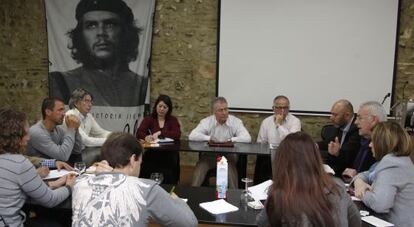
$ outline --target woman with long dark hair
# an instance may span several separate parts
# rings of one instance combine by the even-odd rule
[[[172,116],[173,105],[169,96],[165,95],[160,95],[155,102],[151,115],[144,118],[137,131],[136,137],[141,140],[145,140],[147,142],[152,142],[160,138],[170,138],[176,141],[180,139],[181,134],[180,125],[176,117]],[[152,172],[161,172],[164,176],[164,183],[175,184],[179,181],[179,154],[177,150],[164,150],[159,152],[146,152],[143,157],[143,163],[140,177],[144,178],[148,178]]]
[[[265,209],[257,216],[259,226],[312,226],[317,227],[348,226],[361,226],[360,216],[357,208],[345,190],[345,186],[339,180],[335,181],[333,177],[324,171],[323,165],[319,150],[316,144],[308,134],[301,132],[297,132],[288,135],[280,144],[273,160],[273,184],[270,189],[268,198],[265,205]]]

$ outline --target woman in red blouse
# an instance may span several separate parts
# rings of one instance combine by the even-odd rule
[[[160,95],[155,102],[151,115],[145,117],[138,128],[136,138],[150,142],[159,138],[170,138],[176,141],[180,139],[181,134],[180,125],[176,117],[171,115],[173,107],[170,97],[166,95]],[[145,178],[149,178],[150,174],[154,172],[159,172],[163,173],[164,177],[163,183],[170,184],[176,184],[179,179],[179,172],[180,168],[179,163],[179,155],[178,150],[163,151],[148,152],[144,153],[140,177]]]

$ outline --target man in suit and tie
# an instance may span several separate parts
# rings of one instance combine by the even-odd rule
[[[325,137],[323,141],[317,142],[324,158],[326,164],[330,166],[335,172],[335,176],[341,176],[343,171],[347,168],[351,167],[358,152],[360,147],[360,142],[361,138],[358,132],[358,128],[355,123],[356,118],[354,112],[352,104],[348,100],[342,99],[335,102],[331,109],[331,115],[330,119],[336,130],[333,130],[331,134]]]

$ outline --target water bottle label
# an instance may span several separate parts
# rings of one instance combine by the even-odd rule
[[[222,199],[228,198],[227,197],[227,185],[218,185],[216,191],[217,198]]]

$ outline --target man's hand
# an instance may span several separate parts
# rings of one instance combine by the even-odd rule
[[[75,173],[71,173],[67,175],[66,176],[66,182],[65,182],[67,186],[70,186],[72,188],[74,186],[76,179],[76,175]]]
[[[95,163],[94,165],[96,168],[95,172],[97,173],[104,172],[112,172],[113,170],[113,169],[106,160],[103,160],[103,161]]]
[[[357,171],[355,169],[351,168],[347,168],[343,171],[342,175],[345,176],[352,178],[356,176],[357,175]]]
[[[68,164],[64,162],[60,161],[56,161],[55,164],[55,165],[58,170],[63,169],[65,169],[69,171],[73,171],[74,169]]]
[[[178,199],[179,197],[173,192],[171,192],[170,195],[173,199]]]
[[[342,178],[345,183],[348,183],[352,181],[353,177],[355,177],[357,175],[357,171],[354,169],[350,168],[346,168],[343,172],[342,174]]]
[[[357,178],[354,182],[354,188],[355,188],[354,192],[356,197],[360,199],[362,199],[365,194],[366,191],[372,191],[372,187],[361,179],[359,178]]]
[[[36,169],[37,172],[41,178],[45,178],[49,173],[50,172],[48,167],[45,167],[43,166]]]
[[[275,119],[275,123],[278,125],[281,125],[285,119],[284,119],[283,115],[277,114]]]
[[[68,128],[71,128],[77,130],[80,125],[80,120],[77,116],[73,115],[67,115],[65,118],[65,122]]]
[[[339,155],[340,145],[338,138],[339,137],[335,137],[335,141],[331,141],[328,145],[328,150],[329,154],[330,154],[337,157]]]

